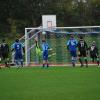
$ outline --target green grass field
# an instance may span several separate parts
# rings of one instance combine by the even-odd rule
[[[44,69],[40,67],[26,68],[22,68],[18,69],[14,68],[9,68],[11,69],[4,68],[0,70],[0,100],[100,100],[100,68],[98,68],[95,66],[93,67],[86,68],[82,68],[76,67],[78,68],[66,67],[56,67],[44,68]]]

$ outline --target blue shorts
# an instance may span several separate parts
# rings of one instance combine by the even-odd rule
[[[48,51],[43,51],[43,60],[48,60]]]
[[[15,58],[14,56],[15,61],[23,61],[23,58],[22,53],[15,53]]]
[[[77,52],[75,51],[70,51],[71,56],[73,57],[77,57]]]

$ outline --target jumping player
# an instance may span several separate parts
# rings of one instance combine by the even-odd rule
[[[98,54],[99,56],[98,50],[98,46],[97,48],[96,43],[97,42],[93,41],[91,46],[89,47],[90,55],[91,58],[93,63],[94,62],[96,61],[98,66],[99,66],[99,58]]]
[[[48,53],[49,47],[48,43],[44,40],[42,40],[42,45],[43,57],[43,67],[47,66],[48,67],[49,67],[48,58]]]
[[[5,64],[5,67],[9,67],[10,69],[9,63],[8,65],[9,59],[9,46],[5,41],[5,39],[3,39],[1,44],[0,49],[1,55],[0,53],[1,57],[1,62],[2,60]]]
[[[16,39],[14,44],[12,46],[12,52],[14,49],[15,53],[14,60],[17,66],[20,67],[20,66],[23,67],[23,57],[24,47],[22,43],[20,43],[18,39]]]
[[[82,59],[82,57],[85,61],[86,65],[87,68],[88,66],[87,55],[88,47],[86,41],[82,38],[84,37],[80,36],[80,41],[79,39],[78,44],[79,56],[78,54],[79,58],[79,61],[81,65],[82,68],[84,65]]]
[[[74,37],[75,36],[71,35],[69,40],[67,42],[67,47],[69,51],[71,56],[71,61],[74,68],[75,66],[75,65],[77,58],[77,46],[78,42],[77,41]]]

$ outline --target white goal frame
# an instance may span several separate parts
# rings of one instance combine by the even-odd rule
[[[80,27],[76,26],[78,27],[58,27],[46,28],[40,27],[34,28],[30,27],[32,28],[25,28],[25,64],[27,67],[30,63],[30,51],[33,47],[34,49],[35,44],[31,45],[33,46],[31,47],[30,48],[28,44],[30,39],[34,37],[40,32],[46,31],[53,32],[55,31],[53,30],[60,29],[82,29],[86,28],[84,29],[95,28],[100,28],[100,26],[78,26]],[[38,32],[37,32],[30,38],[29,39],[29,34],[35,30],[38,30]],[[83,33],[85,32],[81,33],[83,32],[77,34],[88,34],[88,32]],[[59,32],[61,33],[65,33],[65,31],[60,32],[62,31]],[[100,33],[100,32],[94,32],[96,33]],[[70,34],[69,32],[68,34]],[[29,31],[28,32],[28,30],[29,30]],[[72,35],[72,32],[71,33]]]

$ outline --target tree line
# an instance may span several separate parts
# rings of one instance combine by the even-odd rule
[[[9,34],[10,33],[14,34],[19,33],[24,34],[24,31],[25,27],[36,27],[41,26],[42,22],[42,17],[40,16],[44,15],[53,14],[57,16],[57,26],[75,26],[96,25],[100,25],[100,0],[0,0],[0,35],[3,36],[3,33]]]

